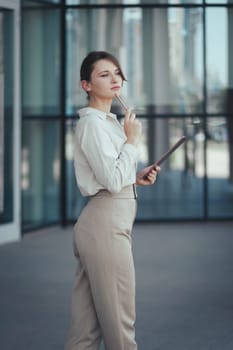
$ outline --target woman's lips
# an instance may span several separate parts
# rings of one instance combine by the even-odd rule
[[[115,86],[110,89],[114,91],[119,91],[121,87],[119,86]]]

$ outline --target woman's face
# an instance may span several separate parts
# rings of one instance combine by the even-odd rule
[[[120,94],[122,86],[123,80],[121,76],[121,73],[119,69],[115,64],[110,61],[105,59],[101,59],[95,63],[95,65],[91,75],[91,79],[89,82],[85,81],[82,81],[82,86],[88,93],[90,98],[92,97],[96,97],[104,99],[110,99],[114,98],[115,94]]]

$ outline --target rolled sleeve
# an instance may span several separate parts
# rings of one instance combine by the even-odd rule
[[[123,146],[123,150],[128,153],[129,153],[131,157],[135,159],[135,161],[137,161],[138,155],[138,151],[137,147],[132,144],[126,143]]]

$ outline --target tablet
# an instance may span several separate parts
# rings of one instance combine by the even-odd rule
[[[182,136],[172,147],[167,150],[167,152],[166,152],[152,165],[157,166],[158,166],[162,164],[172,153],[186,141],[186,136]]]
[[[163,154],[155,163],[151,165],[151,168],[156,168],[156,167],[161,165],[172,153],[186,141],[186,136],[182,136],[178,141]],[[147,174],[143,176],[146,178]]]

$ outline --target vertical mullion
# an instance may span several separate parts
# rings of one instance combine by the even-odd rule
[[[66,44],[65,21],[65,10],[66,12],[65,4],[65,0],[62,0],[60,10],[60,42],[61,71],[60,84],[60,110],[61,114],[60,123],[61,128],[60,133],[61,140],[60,143],[61,146],[60,151],[60,158],[61,162],[60,167],[60,177],[61,175],[60,182],[60,221],[62,226],[65,226],[67,221],[66,214],[66,203],[67,199],[66,192],[66,171],[65,148],[65,134],[66,130],[65,123],[65,110],[66,78]]]
[[[208,220],[208,187],[207,166],[207,57],[206,36],[206,0],[203,0],[203,80],[204,78],[203,85],[203,110],[204,114],[203,121],[203,129],[205,137],[204,140],[204,174],[203,183],[204,187],[203,192],[204,216],[204,220]]]

